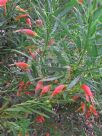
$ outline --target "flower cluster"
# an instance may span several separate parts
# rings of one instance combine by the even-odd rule
[[[15,65],[20,68],[20,69],[24,71],[28,71],[29,67],[29,65],[27,63],[23,62],[16,62]]]
[[[23,9],[18,6],[16,6],[16,10],[22,12],[22,14],[19,14],[19,15],[15,17],[15,21],[18,21],[22,19],[25,19],[26,24],[31,28],[32,28],[32,24],[30,15],[26,13],[27,11]],[[25,34],[32,37],[38,36],[36,32],[35,32],[30,29],[26,29],[28,28],[24,29],[20,29],[13,32],[17,33],[19,33],[17,32]],[[43,26],[43,21],[40,19],[39,19],[35,21],[36,26],[39,27]]]
[[[31,28],[32,26],[32,24],[29,14],[26,14],[26,10],[23,9],[18,6],[16,6],[16,9],[21,12],[23,12],[23,14],[21,14],[15,17],[15,20],[18,21],[23,18],[24,18],[27,25]]]
[[[89,86],[85,84],[82,84],[81,89],[84,91],[86,99],[86,102],[81,102],[81,106],[77,109],[77,111],[81,111],[80,110],[84,113],[86,118],[88,119],[91,115],[93,115],[97,117],[98,117],[98,112],[96,111],[95,104],[94,96]]]
[[[94,97],[92,92],[89,87],[90,86],[88,86],[85,84],[84,83],[81,87],[82,90],[84,91],[87,103],[88,102],[92,102],[93,106],[94,104]]]
[[[44,85],[44,84],[40,79],[37,83],[37,84],[34,90],[35,94],[39,91],[41,91],[40,94],[40,96],[44,96],[43,95],[48,93],[48,91],[49,93],[51,89],[51,85]],[[51,98],[59,94],[65,90],[66,86],[67,85],[62,84],[60,85],[59,85],[56,87],[55,88],[53,92],[51,92],[51,97],[50,95]],[[24,81],[21,81],[19,84],[19,88],[17,94],[17,96],[20,96],[20,93],[23,91],[21,90],[25,91],[32,83],[28,81],[29,82],[24,83]],[[23,92],[27,95],[32,95],[32,93],[30,92]]]
[[[41,90],[42,90],[40,94],[40,96],[41,96],[47,93],[51,90],[51,85],[43,85],[43,82],[42,81],[38,81],[37,86],[36,84],[35,92]],[[60,85],[58,85],[54,90],[51,95],[51,98],[59,94],[63,91],[65,90],[66,86],[67,85],[62,84]]]
[[[30,92],[26,91],[32,83],[33,82],[27,81],[26,83],[23,81],[21,81],[18,86],[17,96],[21,96],[21,93],[24,92],[24,94],[28,95],[32,95],[32,92]]]
[[[37,123],[44,123],[45,122],[45,118],[42,116],[40,115],[35,118],[37,119],[35,119]]]

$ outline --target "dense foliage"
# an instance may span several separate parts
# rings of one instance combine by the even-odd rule
[[[102,124],[101,119],[102,87],[102,11],[102,0],[0,0],[0,136],[69,136],[101,136],[101,130]]]

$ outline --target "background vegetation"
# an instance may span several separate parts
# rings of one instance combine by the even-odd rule
[[[87,136],[101,136],[102,132],[101,131],[102,124],[101,120],[102,96],[102,35],[102,0],[85,0],[81,1],[73,0],[9,0],[6,4],[7,11],[5,16],[4,13],[4,7],[0,6],[0,136],[50,136]],[[87,120],[82,112],[77,110],[82,102],[89,104],[85,98],[83,90],[79,87],[83,84],[87,84],[91,89],[94,95],[95,102],[95,106],[98,112],[99,118],[92,116]],[[50,91],[42,96],[40,94],[40,88],[36,93],[35,89],[39,80],[43,82],[44,86],[50,85]],[[53,97],[51,95],[54,89],[60,85],[65,85],[65,90],[61,93]],[[16,31],[22,29],[29,29],[37,33],[37,36],[30,36],[24,33]],[[15,64],[18,62],[26,62],[29,66],[28,70],[23,69]],[[31,25],[27,24],[26,17],[16,18],[23,14],[27,14],[31,22]],[[20,6],[24,11],[16,7]],[[42,117],[40,121],[36,117]],[[78,96],[78,100],[74,99],[76,96]],[[22,91],[19,93],[19,88]]]

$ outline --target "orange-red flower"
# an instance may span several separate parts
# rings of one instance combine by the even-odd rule
[[[93,115],[98,116],[98,113],[93,105],[90,105],[89,108],[89,110]]]
[[[80,4],[83,4],[83,0],[78,0],[79,5]]]
[[[43,87],[43,82],[42,81],[38,81],[38,82],[35,88],[35,92],[41,90]]]
[[[6,5],[8,0],[0,0],[0,7],[5,6]]]
[[[27,24],[31,27],[32,26],[31,19],[30,18],[26,18],[26,24]]]
[[[37,36],[37,33],[33,31],[30,29],[21,29],[14,31],[15,33],[19,32],[25,34],[29,36],[33,36],[31,37]]]
[[[57,86],[52,93],[51,96],[52,97],[62,92],[66,87],[66,85],[62,84],[58,86]]]
[[[85,115],[86,119],[88,119],[91,115],[90,111],[88,110]]]
[[[81,87],[88,96],[93,96],[93,95],[89,87],[85,84],[84,83]]]
[[[36,51],[34,52],[29,51],[29,53],[33,59],[35,59],[37,55],[41,53],[42,51],[40,49],[36,49],[38,50],[34,50]]]
[[[8,0],[0,0],[0,7],[3,7],[4,9],[4,15],[6,15],[6,5]]]
[[[41,95],[45,94],[50,91],[51,87],[51,85],[47,85],[43,87],[41,92],[40,95],[43,96]]]
[[[84,113],[86,109],[86,105],[83,101],[81,104],[82,113],[83,112]]]
[[[81,110],[84,114],[86,111],[86,104],[83,102],[81,102],[81,106],[75,111],[77,112]]]
[[[30,51],[29,51],[30,56],[34,59],[35,59],[37,55],[36,51],[35,53]]]
[[[26,12],[26,9],[25,11],[22,7],[21,9],[20,6],[16,6],[16,10],[20,11],[21,12]]]
[[[24,71],[27,71],[29,69],[29,65],[27,63],[23,62],[16,62],[15,65]]]
[[[26,18],[30,15],[28,14],[22,14],[18,16],[14,19],[17,21],[23,18]]]
[[[37,116],[36,119],[35,119],[37,123],[44,123],[45,122],[45,118],[44,117],[40,115],[41,116]]]
[[[28,89],[28,88],[32,83],[33,82],[27,81],[24,86],[24,90]]]
[[[86,101],[90,102],[91,101],[93,105],[94,103],[94,97],[89,87],[85,84],[84,83],[81,87],[81,88],[84,92],[86,97]]]
[[[87,110],[86,115],[85,115],[87,119],[93,114],[94,116],[98,117],[99,115],[94,106],[95,105],[90,105]]]
[[[21,94],[21,92],[26,91],[24,90],[28,89],[28,87],[33,83],[29,81],[28,80],[25,84],[24,81],[21,81],[19,84],[18,93],[17,91],[17,96],[20,96]],[[32,95],[32,92],[23,92],[27,95]]]
[[[81,102],[81,106],[75,111],[77,112],[81,110],[85,115],[86,118],[88,119],[92,114],[97,117],[99,116],[98,113],[95,108],[94,105],[87,106],[84,102]]]
[[[19,90],[17,91],[22,92],[23,89],[25,84],[24,81],[21,81],[19,84]]]

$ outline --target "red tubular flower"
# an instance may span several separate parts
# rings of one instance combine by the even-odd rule
[[[86,105],[83,101],[81,104],[82,113],[83,112],[84,113],[86,109]]]
[[[14,31],[15,33],[19,32],[27,35],[30,36],[35,37],[33,36],[38,36],[36,32],[35,32],[30,29],[21,29]]]
[[[85,84],[84,83],[81,87],[88,96],[93,96],[93,95],[89,87]]]
[[[19,90],[17,91],[22,92],[23,89],[25,84],[24,81],[21,81],[19,84]]]
[[[17,21],[23,18],[26,18],[30,15],[28,14],[22,14],[18,16],[14,19]]]
[[[29,65],[27,63],[23,62],[16,62],[15,65],[24,71],[27,71],[29,67]]]
[[[43,82],[42,81],[38,81],[37,86],[36,84],[35,92],[42,89],[43,87]]]
[[[16,6],[16,10],[21,11],[19,12],[24,12],[25,13],[27,11],[21,8],[19,7],[21,6]]]
[[[78,0],[79,5],[80,4],[83,4],[83,0]]]
[[[86,119],[90,118],[91,114],[89,110],[88,110],[85,115]]]
[[[0,6],[2,6],[6,5],[6,4],[8,0],[0,0]]]
[[[2,7],[6,5],[8,0],[0,0],[0,7]]]
[[[83,102],[81,102],[81,106],[75,111],[77,112],[82,111],[84,114],[86,110],[86,104]]]
[[[37,123],[44,123],[45,122],[45,118],[44,117],[40,115],[41,116],[37,116],[36,119],[35,119]]]
[[[98,116],[98,113],[93,105],[90,105],[89,108],[89,110],[93,115]]]
[[[33,59],[35,59],[37,55],[41,53],[42,51],[39,49],[38,49],[34,52],[29,51],[29,53]]]
[[[24,81],[22,81],[19,83],[19,87],[25,86],[23,85],[25,84]]]
[[[0,0],[0,7],[4,7],[4,15],[6,15],[6,5],[8,0]]]
[[[90,105],[86,113],[86,118],[88,119],[92,114],[97,117],[99,116],[99,115],[94,106],[92,105]]]
[[[52,97],[62,92],[66,87],[66,85],[62,84],[56,87],[51,95],[51,97]]]
[[[34,53],[30,51],[29,52],[30,56],[34,59],[36,58],[37,54],[38,53]]]
[[[41,92],[40,95],[41,97],[44,93],[45,94],[50,91],[51,87],[51,85],[47,85],[43,87]]]
[[[86,100],[86,101],[90,102],[90,99],[93,105],[94,103],[94,97],[89,87],[85,84],[84,83],[81,87],[81,89],[85,92]]]
[[[21,81],[19,84],[19,88],[17,94],[17,96],[21,96],[21,92],[25,91],[32,83],[33,82],[29,82],[29,81],[25,83],[23,82],[25,81]],[[27,95],[32,95],[32,92],[23,92]]]
[[[30,18],[26,18],[26,24],[27,24],[31,27],[32,26],[31,19]]]

